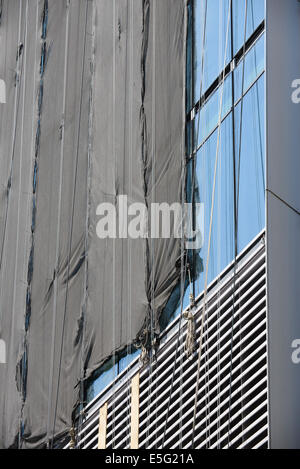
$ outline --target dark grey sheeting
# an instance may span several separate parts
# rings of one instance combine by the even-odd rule
[[[28,0],[3,0],[1,24],[0,78],[5,78],[7,89],[7,104],[1,104],[0,176],[1,180],[0,216],[1,220],[0,234],[3,251],[1,267],[1,310],[0,337],[7,341],[8,363],[0,366],[0,447],[39,448],[55,437],[65,434],[72,425],[72,413],[79,398],[80,382],[88,377],[116,351],[135,341],[151,323],[157,333],[159,316],[181,275],[176,263],[181,255],[181,241],[177,239],[99,239],[96,234],[98,204],[105,202],[117,203],[118,195],[128,195],[128,203],[139,202],[150,206],[151,202],[182,202],[184,182],[184,142],[185,0]],[[19,70],[19,78],[15,87],[15,69]],[[20,441],[17,434],[22,426]],[[16,63],[17,50],[21,53]]]

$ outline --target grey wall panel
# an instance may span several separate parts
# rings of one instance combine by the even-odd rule
[[[293,103],[291,98],[293,90],[292,83],[295,79],[300,79],[300,59],[299,54],[295,53],[295,46],[299,43],[300,35],[300,6],[297,0],[287,0],[283,2],[279,0],[267,0],[266,42],[267,80],[267,112],[268,161],[267,188],[273,191],[300,212],[300,202],[299,179],[300,170],[299,143],[298,137],[300,133],[300,106]]]
[[[300,267],[300,217],[292,208],[299,210],[300,206],[299,176],[300,172],[299,144],[300,126],[300,105],[294,104],[291,99],[292,90],[291,85],[294,79],[300,78],[300,57],[295,51],[295,46],[300,40],[300,3],[294,0],[267,0],[266,42],[267,74],[266,84],[267,122],[267,275],[268,297],[269,363],[270,440],[271,448],[300,448],[300,403],[299,399],[300,377],[300,366],[292,362],[292,341],[300,338],[300,302],[299,289]]]

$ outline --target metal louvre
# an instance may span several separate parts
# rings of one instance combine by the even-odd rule
[[[205,320],[195,435],[195,448],[268,448],[267,358],[266,283],[264,234],[262,233],[239,257],[236,265],[231,265],[209,286]],[[195,390],[197,371],[197,351],[191,359],[186,358],[184,347],[186,332],[186,322],[182,321],[178,340],[180,320],[176,319],[162,334],[159,350],[150,365],[140,370],[140,401],[139,448],[191,448]],[[77,447],[84,449],[97,449],[99,407],[108,402],[107,433],[107,448],[119,449],[130,449],[131,379],[140,367],[136,360],[120,376],[117,380],[86,407],[85,418],[78,436]],[[202,296],[197,299],[195,316],[197,345],[199,340],[202,311]]]

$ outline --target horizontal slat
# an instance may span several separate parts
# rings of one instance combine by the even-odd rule
[[[221,366],[222,363],[231,356],[232,352],[239,348],[243,342],[247,341],[248,338],[252,335],[265,323],[265,319],[263,318],[261,323],[256,326],[255,329],[250,331],[247,335],[243,337],[242,341],[235,345],[232,350],[228,351],[225,355],[223,355],[219,362],[213,366],[210,370],[202,375],[202,379],[207,377],[209,372],[210,372]],[[160,397],[167,392],[166,388],[166,383],[162,382],[155,391],[160,393]],[[230,340],[213,356],[209,357],[210,362],[219,355],[224,349],[230,345],[231,340]],[[252,347],[253,343],[254,342],[250,342],[238,355],[239,358],[243,353],[247,352],[248,349]],[[255,336],[254,343],[266,335],[264,330],[259,336]],[[193,366],[195,368],[195,363],[192,363],[188,370],[184,373],[183,377],[184,379]],[[229,365],[228,364],[222,368],[221,372],[224,372]],[[209,352],[204,352],[202,358],[205,359]],[[145,414],[145,409],[140,415],[141,417]],[[254,321],[258,318],[256,316],[251,320]],[[196,370],[193,375],[194,379],[196,376]],[[176,383],[177,385],[179,380],[177,377]],[[263,311],[260,313],[262,314],[265,312]],[[141,403],[143,402],[141,398]]]
[[[165,363],[164,370],[161,374],[157,375],[158,369],[155,370],[153,374],[155,376],[152,380],[152,384],[155,384],[158,379],[160,379],[164,376],[166,376],[170,373],[174,366],[174,361],[171,355],[168,368]],[[265,298],[262,298],[250,311],[246,312],[248,313],[244,316],[247,317],[257,308],[265,302]],[[144,390],[140,393],[141,400],[148,391],[148,385],[141,378],[143,384]],[[216,333],[209,337],[209,341],[213,341],[216,337],[218,333]],[[178,349],[178,354],[183,352],[184,344],[180,344],[182,345]],[[223,339],[229,335],[230,335],[231,331],[229,330],[224,334]],[[204,333],[204,342],[206,337],[209,333],[209,330]],[[258,295],[254,297],[258,296],[265,290],[263,286]],[[243,317],[235,324],[238,325],[243,321]],[[238,311],[234,314],[234,318],[240,315]],[[202,356],[203,360],[206,356],[207,352],[204,352]],[[199,336],[195,342],[197,346],[199,343]],[[229,319],[226,323],[227,326],[229,324],[230,320]],[[175,354],[175,350],[173,350],[173,354]],[[225,344],[228,345],[230,341]],[[197,332],[199,333],[199,328]],[[225,347],[223,345],[222,349]],[[248,327],[249,323],[246,326]],[[252,323],[254,319],[253,317]],[[211,351],[208,352],[211,353]]]
[[[209,285],[206,301],[198,401],[195,439],[196,447],[230,447],[234,445],[240,448],[249,447],[257,448],[268,445],[267,404],[266,297],[265,249],[259,237],[255,243],[240,256],[234,267],[234,263]],[[197,352],[189,361],[186,357],[184,347],[187,328],[187,321],[181,320],[180,334],[178,342],[180,319],[178,318],[162,333],[160,347],[152,364],[140,370],[140,447],[152,448],[161,447],[165,430],[164,448],[190,447],[191,441],[197,371]],[[86,417],[78,434],[78,447],[86,449],[97,449],[99,407],[108,402],[107,448],[130,448],[130,380],[140,368],[136,360],[110,385],[86,407]],[[203,295],[197,298],[195,315],[196,335],[195,345],[199,347],[202,316]],[[230,440],[225,430],[230,427]],[[172,375],[173,385],[171,394]]]

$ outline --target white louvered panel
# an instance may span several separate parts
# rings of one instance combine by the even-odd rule
[[[196,365],[194,361],[190,366],[183,376],[184,382],[191,381],[191,383],[195,383],[196,375]],[[169,389],[167,389],[167,379],[159,386],[158,391],[159,395],[165,394],[167,401],[167,396],[169,392]],[[211,371],[222,365],[222,362],[230,357],[231,353],[229,350],[226,355],[222,356],[220,363],[213,366],[210,371]],[[259,324],[255,329],[250,331],[251,332],[242,339],[244,343],[248,338],[250,336],[254,334],[255,336],[256,329],[263,324]],[[229,362],[223,365],[220,371],[223,373],[229,368],[230,364]],[[255,337],[254,341],[265,337],[265,333],[264,331],[259,335]],[[249,348],[254,344],[251,342],[243,349],[242,353],[247,352]],[[174,382],[174,389],[178,389],[178,383],[180,379],[179,376]],[[188,375],[192,368],[194,368],[193,375],[188,379]],[[145,410],[142,410],[140,415],[141,419],[145,413]],[[239,348],[240,344],[238,344],[234,347],[233,351]],[[202,378],[202,379],[207,377],[208,373],[205,373]],[[249,360],[250,356],[246,356],[246,360]],[[180,373],[180,369],[178,369],[176,374]],[[169,380],[172,380],[169,373]],[[228,343],[224,345],[228,346]],[[253,322],[256,318],[255,316]],[[240,355],[239,353],[238,359]],[[201,385],[200,390],[201,392]],[[222,352],[222,350],[219,351]]]
[[[221,359],[210,370],[205,373],[201,380],[208,378],[208,376],[217,366],[219,369],[219,373],[224,374],[230,365],[232,366],[232,374],[236,373],[241,365],[244,375],[248,371],[245,367],[245,363],[240,362],[235,366],[231,363],[226,363],[232,353],[240,348],[242,355],[246,353],[248,349],[255,347],[259,339],[264,341],[248,358],[251,365],[251,355],[255,356],[260,349],[266,349],[266,318],[265,299],[266,295],[265,286],[265,279],[264,256],[261,256],[259,263],[256,261],[254,269],[250,268],[242,274],[245,281],[244,285],[237,280],[237,283],[242,294],[234,304],[235,310],[239,302],[242,306],[235,311],[234,318],[240,317],[235,324],[233,331],[233,340],[237,339],[244,331],[248,329],[248,334],[238,341],[229,353],[223,355],[222,351],[228,347],[228,342],[225,342],[220,348],[218,344],[213,344],[215,338],[219,334],[223,338],[232,334],[230,328],[223,336],[222,331],[228,326],[232,319],[229,314],[229,318],[224,323],[224,312],[214,311],[213,318],[209,317],[211,306],[208,299],[208,304],[206,320],[210,323],[203,338],[203,347],[204,351],[201,359],[205,362],[205,356],[209,355],[206,365],[206,368],[218,355]],[[143,408],[143,402],[141,402],[141,427],[143,424],[143,419],[150,414],[152,417],[152,423],[148,422],[140,435],[141,439],[140,443],[142,447],[153,448],[158,447],[163,434],[165,423],[158,423],[166,417],[167,409],[167,405],[161,402],[162,394],[165,394],[167,403],[170,390],[170,375],[172,372],[174,360],[174,355],[164,353],[169,363],[169,364],[162,373],[155,369],[153,375],[153,384],[158,386],[152,392],[148,398],[147,395],[149,387],[145,370],[143,375],[145,382],[142,386],[141,396],[148,404]],[[169,411],[169,421],[176,417],[175,424],[168,426],[167,434],[174,432],[171,437],[165,438],[165,447],[169,447],[168,445],[174,438],[179,418],[183,423],[186,416],[185,408],[190,415],[189,421],[177,429],[178,435],[178,443],[170,447],[177,448],[183,443],[179,438],[183,431],[186,436],[191,436],[191,430],[187,432],[188,428],[192,425],[194,395],[186,401],[185,397],[190,392],[187,390],[171,404]],[[261,397],[265,398],[264,402],[257,404],[257,411],[267,406],[266,353],[253,364],[257,365],[260,361],[261,367],[254,375],[254,384],[240,400],[241,401],[263,383],[263,390],[248,403],[238,411],[234,418],[240,413],[241,417],[250,405],[254,405]],[[178,369],[175,374],[175,379],[173,385],[174,389],[173,394],[178,394],[178,387],[182,379],[185,383],[189,381],[195,382],[195,370],[191,374],[191,369],[196,367],[194,362],[187,370],[181,370],[180,365],[185,362],[183,356],[183,344],[178,349]],[[215,326],[213,319],[218,317],[219,314],[223,321],[221,327],[214,334],[210,334],[210,330]],[[259,375],[265,371],[264,379],[256,383],[255,380],[255,375]],[[212,416],[217,412],[215,408],[213,414],[206,417],[210,419],[210,424],[214,424],[217,419],[211,420]],[[245,424],[252,415],[251,413],[246,419],[242,418],[242,423],[240,426],[244,427]],[[201,401],[209,399],[209,391],[205,398],[199,399],[198,408]],[[251,337],[253,338],[245,348],[242,344],[247,341]],[[261,299],[249,309],[249,306],[254,303],[257,297]],[[153,399],[153,393],[158,392],[159,398]],[[220,446],[225,437],[216,443],[216,447]],[[234,444],[241,436],[237,436],[230,444]],[[229,396],[220,404],[223,405],[229,400]],[[234,395],[242,390],[238,389],[232,394],[231,399]],[[155,440],[151,434],[155,429],[156,435]],[[196,432],[199,426],[205,422],[202,420],[196,427]],[[260,318],[255,327],[250,326]],[[221,309],[225,306],[218,300]],[[201,432],[196,436],[195,441],[201,436]],[[225,412],[217,417],[221,418],[225,416]],[[243,298],[249,299],[242,305]],[[263,420],[262,416],[258,416],[258,421]],[[202,392],[200,380],[199,394]],[[232,407],[232,412],[237,404],[236,402]],[[230,308],[227,308],[226,315],[230,312]],[[156,408],[157,400],[161,403]],[[197,322],[198,329],[200,322],[200,318]],[[165,368],[161,363],[159,368]],[[237,356],[233,359],[237,363]],[[155,420],[155,413],[159,416]],[[203,445],[208,444],[205,439]],[[216,396],[212,401],[211,404],[216,400]],[[162,374],[166,376],[161,380]],[[225,303],[230,303],[226,298]],[[238,428],[239,424],[237,424],[234,429]],[[149,430],[149,425],[154,428]],[[214,386],[212,392],[216,391]],[[208,338],[207,343],[205,343],[207,336]],[[258,271],[255,269],[259,265]],[[257,334],[261,329],[261,334]],[[224,394],[226,389],[220,394]],[[222,426],[226,427],[227,423]],[[213,378],[215,382],[216,376]],[[244,385],[248,385],[247,381]],[[161,431],[162,435],[158,435]]]
[[[208,288],[197,412],[195,439],[195,447],[222,447],[255,448],[268,447],[267,370],[266,297],[265,249],[259,237],[241,256],[234,270],[232,263]],[[161,447],[166,424],[168,403],[169,409],[164,448],[190,448],[192,432],[197,365],[197,355],[187,361],[184,350],[186,331],[186,322],[182,321],[178,343],[179,318],[162,333],[160,347],[151,367],[144,367],[140,372],[140,447],[153,448]],[[130,389],[131,379],[140,367],[136,361],[86,407],[86,417],[79,431],[77,447],[85,449],[97,449],[98,435],[99,410],[103,403],[108,402],[107,448],[130,448]],[[199,345],[203,296],[197,298],[196,323],[196,343]],[[235,290],[233,296],[233,280],[235,272]],[[177,366],[173,377],[175,357]],[[174,386],[171,392],[172,377]]]
[[[265,347],[265,344],[262,344],[257,350],[250,355],[245,358],[245,363],[251,360],[253,355],[254,355]],[[193,388],[195,387],[196,373],[195,369],[193,375],[185,382],[190,383]],[[166,407],[164,410],[161,408],[156,410],[158,410],[162,418],[167,411]],[[221,372],[224,373],[224,371],[229,370],[230,366],[230,362],[228,362],[225,367],[222,368]],[[194,395],[186,402],[192,407],[194,400]],[[179,404],[176,400],[170,407],[170,411]],[[228,375],[218,384],[221,385],[229,378],[229,372]],[[199,394],[203,391],[205,387],[205,383],[203,386],[199,385]],[[167,396],[166,401],[168,396],[169,388],[164,391]],[[265,353],[259,358],[266,358]],[[205,373],[202,379],[207,377],[207,373]],[[144,431],[142,431],[140,436],[143,437]],[[259,339],[265,334],[261,334],[262,335],[256,338]],[[251,342],[247,348],[251,348],[249,347],[253,345]],[[247,352],[246,348],[243,352]],[[182,398],[184,399],[185,397],[183,394]],[[203,402],[199,399],[199,403]],[[217,376],[213,379],[216,380]],[[176,386],[175,389],[179,389]],[[146,413],[143,411],[143,415]],[[167,385],[165,382],[165,386]],[[143,442],[141,439],[141,443]],[[252,364],[252,362],[249,363]],[[141,416],[142,419],[142,413]]]

